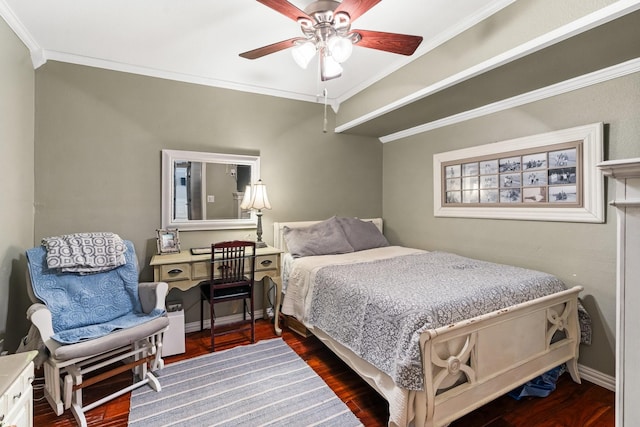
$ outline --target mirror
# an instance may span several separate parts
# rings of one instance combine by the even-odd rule
[[[170,150],[162,150],[162,228],[177,228],[181,230],[205,230],[251,228],[256,227],[257,221],[254,213],[240,208],[245,187],[257,181],[260,175],[258,156],[238,155]]]

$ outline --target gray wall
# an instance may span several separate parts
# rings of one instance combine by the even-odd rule
[[[19,339],[24,336],[28,328],[25,313],[29,303],[26,293],[24,271],[26,263],[24,251],[32,246],[33,240],[34,154],[34,72],[31,63],[29,51],[3,20],[0,18],[0,158],[3,159],[2,174],[3,178],[1,196],[0,223],[2,227],[0,242],[0,339],[5,339],[4,350],[14,351],[17,347]]]
[[[380,216],[382,212],[382,146],[376,139],[322,132],[322,106],[315,104],[177,82],[50,61],[36,71],[35,238],[84,231],[114,231],[135,244],[144,280],[153,278],[148,263],[155,250],[156,229],[160,227],[161,181],[161,149],[168,149],[261,155],[261,177],[266,184],[273,209],[263,212],[264,241],[272,243],[272,222],[311,219],[324,219],[334,214],[360,216]],[[182,248],[205,246],[215,241],[230,238],[255,237],[255,229],[227,232],[180,232]],[[188,322],[199,318],[197,294],[192,289],[187,296],[173,290],[170,298],[183,297],[186,306],[192,309],[185,314]]]
[[[581,347],[580,363],[609,375],[615,375],[616,219],[613,208],[608,209],[605,224],[442,218],[433,217],[433,187],[432,158],[436,153],[603,121],[606,125],[605,160],[640,156],[640,122],[637,115],[640,110],[640,74],[635,74],[584,89],[462,123],[438,129],[383,145],[383,215],[385,219],[385,233],[392,242],[432,250],[452,251],[466,256],[542,270],[557,275],[569,285],[582,285],[585,289],[581,296],[594,322],[593,345]],[[613,194],[613,187],[609,185],[608,195]]]

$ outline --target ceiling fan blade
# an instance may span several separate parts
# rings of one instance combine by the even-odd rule
[[[257,0],[258,2],[263,4],[295,21],[296,21],[300,18],[305,18],[313,21],[311,17],[306,13],[294,5],[285,0]]]
[[[248,59],[256,59],[294,46],[294,43],[298,40],[307,40],[301,37],[297,37],[275,43],[252,50],[240,54],[238,55],[242,57]]]
[[[359,46],[408,56],[412,55],[423,40],[421,36],[408,35],[365,30],[354,30],[351,32],[360,34],[361,40],[355,45]]]
[[[351,23],[359,17],[381,1],[382,0],[343,0],[341,4],[337,8],[334,13],[345,12],[349,14]]]

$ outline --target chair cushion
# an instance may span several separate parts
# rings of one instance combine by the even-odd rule
[[[88,341],[84,341],[76,344],[71,344],[59,346],[53,353],[52,357],[59,361],[64,361],[77,358],[84,358],[98,355],[117,348],[126,346],[159,332],[168,327],[169,323],[169,319],[166,314],[162,316],[130,328],[116,331],[105,336]]]

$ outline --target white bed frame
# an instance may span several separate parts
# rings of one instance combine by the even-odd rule
[[[425,391],[409,392],[405,410],[407,422],[419,427],[444,426],[539,375],[565,362],[569,373],[575,382],[580,383],[577,362],[579,352],[580,334],[577,310],[578,304],[577,299],[582,287],[577,286],[565,291],[439,328],[426,331],[422,334],[420,341],[425,387]],[[389,376],[383,373],[317,328],[309,329],[392,405],[397,401],[398,389]],[[292,228],[308,226],[320,221],[274,223],[274,245],[286,251],[283,235],[283,226]],[[564,338],[551,342],[556,331],[564,331]],[[369,219],[382,231],[382,218]],[[398,425],[390,419],[390,425]]]

